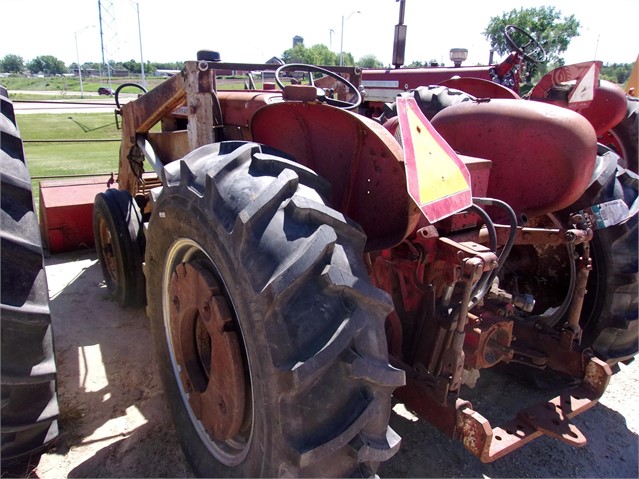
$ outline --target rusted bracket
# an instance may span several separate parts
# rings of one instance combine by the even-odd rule
[[[586,445],[586,439],[576,426],[569,420],[594,406],[605,391],[612,373],[610,367],[603,361],[593,357],[586,366],[584,379],[578,388],[561,394],[549,401],[525,409],[519,412],[516,417],[500,427],[492,428],[488,420],[466,405],[458,411],[457,433],[464,446],[484,463],[491,462],[515,450],[542,435],[548,435],[574,446],[580,447]]]

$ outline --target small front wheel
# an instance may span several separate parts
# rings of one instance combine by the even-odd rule
[[[142,269],[142,262],[144,251],[144,236],[141,228],[142,220],[140,209],[130,194],[124,190],[110,189],[95,196],[93,218],[94,237],[96,250],[108,291],[120,306],[139,306],[145,303],[145,284]]]

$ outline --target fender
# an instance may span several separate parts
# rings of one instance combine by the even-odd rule
[[[440,111],[432,120],[432,124],[447,142],[460,154],[492,160],[487,196],[504,200],[520,215],[535,216],[559,210],[575,202],[587,187],[594,167],[597,149],[596,135],[590,123],[582,116],[568,109],[538,102],[502,99],[496,99],[483,102],[463,102]]]

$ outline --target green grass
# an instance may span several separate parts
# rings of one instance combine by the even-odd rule
[[[116,127],[113,113],[74,113],[72,114],[26,114],[17,116],[18,126],[25,144],[25,153],[32,176],[57,176],[92,173],[100,174],[118,167],[119,142],[33,143],[28,140],[67,140],[71,139],[88,140],[120,140],[121,134]]]
[[[39,183],[43,177],[66,177],[81,174],[109,174],[113,171],[117,176],[120,141],[69,143],[32,143],[28,140],[64,139],[101,140],[120,140],[121,134],[115,125],[114,115],[110,113],[74,113],[72,114],[17,114],[17,124],[23,139],[26,159],[32,179],[33,191],[36,208],[39,203]]]
[[[115,124],[115,118],[113,112],[87,113],[79,113],[31,114],[21,114],[18,110],[17,115],[18,126],[24,140],[49,139],[119,139],[121,135]]]
[[[39,182],[43,179],[55,177],[70,177],[74,175],[100,175],[114,173],[117,177],[121,132],[116,128],[114,113],[32,114],[21,114],[17,112],[17,123],[23,139],[27,163],[32,177],[33,191],[37,209],[39,202]],[[0,79],[0,82],[10,90],[52,90],[51,98],[62,99],[73,99],[68,92],[63,98],[57,90],[65,81],[70,90],[77,82],[77,89],[79,93],[79,80],[71,78],[38,78],[11,77]],[[244,79],[223,78],[218,80],[218,89],[243,89]],[[33,143],[29,140],[65,140],[63,139],[102,140],[119,140],[109,142]],[[98,84],[85,83],[85,92],[94,87],[97,91]],[[45,99],[49,96],[34,95],[31,99]],[[165,79],[154,79],[152,85],[156,85]],[[153,171],[149,164],[145,164],[145,171]],[[107,101],[107,97],[99,97]]]
[[[12,76],[0,79],[0,84],[6,87],[10,94],[11,98],[15,98],[10,92],[14,90],[50,91],[59,94],[63,92],[80,92],[80,82],[78,77],[47,77],[43,78],[19,76]],[[86,92],[96,92],[100,86],[108,86],[108,78],[83,78],[83,90]],[[114,89],[121,84],[131,82],[136,83],[140,83],[140,77],[119,78],[112,78],[111,83]],[[158,77],[147,77],[146,79],[148,88],[154,87],[166,79]]]
[[[0,78],[0,84],[7,88],[11,99],[31,100],[44,99],[73,99],[80,98],[80,83],[78,77],[49,77],[43,78],[15,76],[13,77]],[[245,76],[237,77],[218,77],[217,82],[218,88],[230,90],[244,89]],[[96,92],[100,86],[108,86],[108,78],[89,78],[83,79],[83,92]],[[130,77],[128,78],[111,78],[111,84],[114,91],[121,83],[140,83],[140,77]],[[167,78],[157,77],[146,77],[148,91],[163,82]],[[50,91],[51,95],[26,94],[22,93],[12,93],[12,91]],[[256,78],[256,83],[259,89],[262,84],[261,79]],[[124,90],[128,92],[137,90]]]
[[[82,100],[83,98],[80,94],[75,92],[69,93],[62,95],[60,93],[56,93],[52,92],[51,94],[40,94],[18,93],[9,93],[11,100],[27,100],[31,101],[52,100]],[[86,95],[84,98],[86,99]]]

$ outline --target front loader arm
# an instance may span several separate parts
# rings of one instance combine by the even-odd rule
[[[167,120],[174,111],[181,106],[186,105],[188,121],[187,133],[188,139],[188,150],[191,151],[200,146],[214,142],[216,138],[214,127],[222,123],[220,110],[216,95],[215,72],[206,61],[196,62],[185,62],[183,70],[136,100],[126,104],[116,113],[122,115],[122,142],[120,151],[119,172],[118,180],[120,187],[135,195],[141,180],[141,170],[135,163],[142,157],[138,147],[138,141],[145,138],[151,129],[162,120]],[[162,128],[163,132],[175,130],[174,122],[163,121]],[[162,164],[162,156],[158,159]]]

